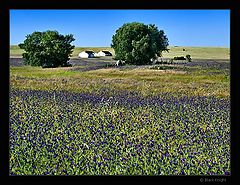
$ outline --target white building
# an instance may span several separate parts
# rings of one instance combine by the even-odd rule
[[[108,51],[101,51],[97,53],[97,56],[112,56],[112,53]]]
[[[94,58],[95,57],[95,53],[92,51],[82,51],[84,52],[80,52],[78,56],[81,58]]]

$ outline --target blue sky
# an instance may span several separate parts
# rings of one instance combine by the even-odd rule
[[[91,46],[95,47],[100,46],[110,46],[113,34],[115,34],[115,31],[125,23],[132,22],[140,22],[146,24],[155,24],[159,29],[164,31],[168,38],[170,46],[178,45],[179,46],[202,46],[225,47],[230,47],[230,10],[10,10],[10,44],[13,45],[18,44],[24,41],[26,35],[36,31],[56,30],[62,34],[73,34],[76,40],[72,43],[76,46],[84,47],[85,46]]]

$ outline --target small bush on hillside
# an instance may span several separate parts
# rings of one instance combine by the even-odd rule
[[[188,54],[187,56],[186,54],[186,58],[188,62],[191,62],[192,60],[190,55]]]
[[[153,67],[149,67],[149,69],[160,70],[164,70],[177,69],[176,67],[170,66],[151,66]]]
[[[186,58],[182,56],[178,57],[175,57],[172,59],[177,60],[186,60]]]
[[[171,64],[173,64],[173,59],[170,59],[168,62]]]
[[[44,32],[33,32],[33,33],[26,36],[26,38],[23,43],[19,44],[20,48],[25,50],[25,53],[22,54],[24,61],[25,65],[37,66],[41,66],[44,68],[59,67],[59,66],[63,67],[72,66],[68,62],[70,58],[69,58],[73,51],[74,47],[70,43],[75,40],[72,34],[68,35],[64,35],[66,36],[60,34],[56,31],[46,31]]]

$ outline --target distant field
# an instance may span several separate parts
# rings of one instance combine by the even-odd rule
[[[10,56],[13,57],[18,57],[22,55],[23,51],[22,49],[21,49],[17,46],[16,45],[12,45],[11,47],[10,45]]]
[[[229,48],[213,47],[184,47],[180,46],[178,47],[169,47],[170,50],[169,53],[165,52],[163,53],[163,57],[166,58],[171,58],[175,56],[185,56],[188,54],[190,54],[192,59],[230,59],[230,50]],[[182,50],[185,49],[185,51]]]
[[[108,47],[75,47],[74,51],[73,52],[72,57],[77,57],[80,52],[87,50],[91,50],[95,52],[98,52],[102,50],[108,50],[114,54],[114,50],[112,48]],[[19,46],[13,45],[11,46],[10,47],[10,56],[13,57],[21,57],[23,52],[23,50],[18,47]]]
[[[230,49],[228,48],[214,47],[185,47],[181,46],[177,47],[170,46],[169,49],[170,49],[169,53],[167,52],[163,52],[163,57],[166,58],[172,58],[175,56],[185,56],[188,54],[190,54],[192,59],[230,59]],[[73,57],[77,57],[80,52],[86,50],[92,50],[95,52],[97,52],[103,50],[108,50],[114,54],[114,50],[112,48],[108,47],[76,47],[73,52],[72,58]],[[10,47],[10,56],[15,57],[20,57],[22,54],[23,50],[21,50],[17,45],[16,47],[15,45]],[[183,47],[186,50],[184,51],[183,52]]]

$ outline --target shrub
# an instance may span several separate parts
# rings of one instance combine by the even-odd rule
[[[169,64],[173,64],[173,59],[171,59],[167,62],[169,62]]]
[[[190,55],[188,54],[187,56],[186,54],[186,58],[188,62],[191,62],[192,60]]]
[[[54,67],[63,66],[61,67],[72,66],[68,62],[70,58],[69,58],[74,48],[70,43],[75,40],[72,34],[68,35],[64,35],[66,36],[60,34],[56,31],[46,31],[44,32],[33,32],[33,33],[26,36],[26,38],[23,43],[19,44],[20,48],[25,50],[25,53],[22,54],[24,61],[25,65],[38,66],[42,66],[43,68],[50,67]]]
[[[153,67],[149,67],[149,69],[160,70],[165,70],[174,69],[178,69],[176,67],[168,66],[151,66]]]
[[[111,47],[115,50],[115,60],[123,60],[127,62],[125,63],[139,65],[148,64],[152,63],[151,59],[155,59],[156,55],[160,57],[163,50],[168,51],[167,47],[168,45],[168,40],[163,30],[159,30],[154,24],[147,25],[140,23],[135,22],[131,23],[126,23],[116,31],[115,36],[113,34]]]
[[[180,57],[174,57],[173,60],[186,60],[186,58],[182,56]]]

